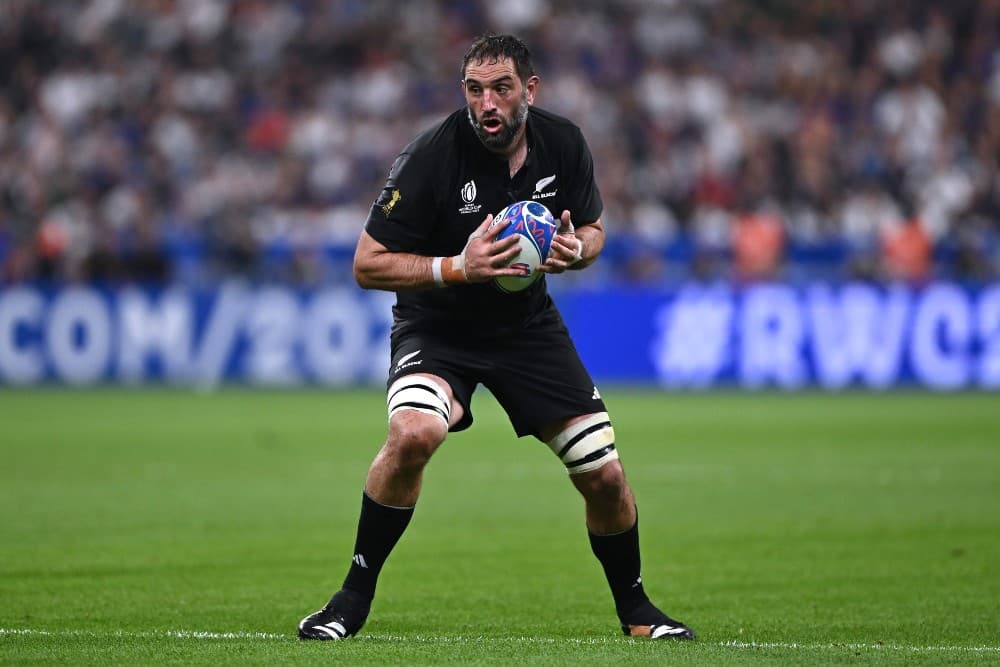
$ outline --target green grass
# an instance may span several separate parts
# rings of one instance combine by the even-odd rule
[[[607,390],[620,450],[639,502],[646,588],[667,612],[689,622],[700,634],[698,642],[682,644],[633,640],[620,636],[599,566],[589,552],[579,500],[554,456],[532,439],[518,441],[488,393],[476,394],[474,428],[450,437],[429,467],[415,518],[384,571],[373,612],[360,638],[338,643],[297,643],[294,625],[338,588],[349,563],[364,474],[384,435],[383,397],[380,392],[130,391],[0,391],[0,663],[86,664],[275,664],[338,661],[348,664],[740,664],[744,663],[987,664],[1000,662],[1000,399],[997,395],[863,394],[676,394]]]

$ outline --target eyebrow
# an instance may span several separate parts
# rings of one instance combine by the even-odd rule
[[[491,85],[495,85],[508,82],[513,82],[514,78],[510,75],[504,75],[488,82]],[[477,85],[483,85],[483,83],[476,79],[467,77],[464,81],[466,85],[476,84]]]

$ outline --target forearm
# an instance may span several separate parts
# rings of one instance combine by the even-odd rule
[[[407,253],[381,253],[367,256],[363,262],[355,258],[354,273],[357,283],[364,289],[378,289],[392,291],[410,289],[421,289],[430,287],[432,283],[431,258]]]
[[[453,256],[431,257],[404,252],[393,252],[365,231],[361,234],[355,254],[353,267],[355,279],[362,288],[391,291],[414,290],[482,282],[498,277],[522,275],[521,269],[509,265],[519,251],[516,234],[497,241],[497,237],[504,228],[504,223],[490,228],[492,218],[490,214],[470,236],[466,245],[459,254]]]
[[[362,263],[356,259],[354,267],[355,278],[362,288],[392,291],[427,289],[466,282],[464,276],[460,268],[455,266],[455,257],[435,258],[407,253],[391,252],[369,254]],[[438,275],[435,275],[435,261],[438,265]]]

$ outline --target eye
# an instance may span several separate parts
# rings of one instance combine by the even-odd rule
[[[496,87],[496,92],[500,95],[505,95],[509,92],[510,88],[509,86],[501,84]]]

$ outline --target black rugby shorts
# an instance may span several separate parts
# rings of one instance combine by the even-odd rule
[[[393,333],[391,337],[391,362],[387,387],[406,374],[427,373],[439,376],[450,385],[456,399],[464,408],[464,416],[449,430],[458,431],[468,428],[473,422],[471,399],[477,385],[482,384],[492,393],[506,412],[518,436],[533,435],[540,438],[543,428],[577,416],[606,411],[605,406],[563,323],[558,317],[554,320],[529,326],[515,334],[487,339],[469,339],[447,334],[409,327]]]

